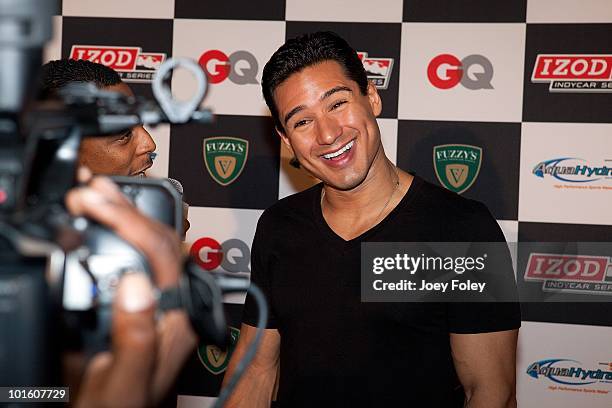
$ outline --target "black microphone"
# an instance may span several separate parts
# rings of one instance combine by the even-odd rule
[[[183,212],[183,234],[182,239],[185,240],[186,231],[190,228],[190,224],[188,220],[188,216],[189,204],[184,201],[183,198],[184,190],[182,184],[178,180],[171,178],[166,178],[173,186],[180,195],[182,200]]]
[[[183,188],[182,184],[177,180],[172,178],[167,178],[167,179],[173,186],[182,197],[184,191]]]

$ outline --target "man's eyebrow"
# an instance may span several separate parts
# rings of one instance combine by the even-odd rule
[[[337,86],[327,91],[321,96],[320,100],[322,101],[325,99],[338,92],[345,91],[352,93],[353,92],[349,87],[345,86]]]
[[[346,86],[337,86],[327,91],[321,96],[320,100],[322,101],[334,94],[338,92],[344,91],[353,93],[353,90]],[[302,110],[305,109],[305,105],[299,105],[294,108],[286,115],[284,119],[284,123],[287,124],[290,119],[296,114]]]
[[[296,114],[302,110],[306,108],[305,107],[304,105],[298,105],[289,112],[287,114],[284,119],[284,123],[287,124],[290,119]]]

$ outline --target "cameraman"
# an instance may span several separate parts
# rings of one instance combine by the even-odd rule
[[[142,126],[137,126],[121,134],[106,136],[87,137],[82,140],[79,152],[79,164],[86,166],[95,174],[130,176],[144,176],[145,171],[152,166],[155,153],[156,145],[151,136]],[[58,89],[71,82],[92,82],[99,88],[105,90],[119,92],[128,97],[134,97],[133,93],[114,70],[104,65],[84,60],[61,59],[49,62],[42,67],[41,76],[41,98],[45,99],[53,96]]]
[[[112,351],[96,355],[88,365],[74,406],[83,407],[148,407],[157,405],[167,393],[184,362],[197,343],[197,338],[191,327],[186,313],[180,309],[167,312],[160,318],[155,319],[155,298],[152,284],[142,272],[127,273],[121,280],[113,306],[112,335]],[[89,170],[81,168],[79,172],[79,180],[86,184],[70,191],[66,197],[66,205],[73,215],[91,218],[111,228],[121,237],[142,251],[151,266],[156,286],[161,290],[177,285],[181,273],[182,257],[178,236],[166,226],[145,217],[124,197],[116,185],[104,177],[93,177]]]
[[[125,133],[114,135],[87,137],[83,138],[80,145],[78,163],[88,168],[95,174],[125,176],[137,176],[144,177],[147,170],[152,166],[155,155],[156,144],[146,129],[141,125],[134,127]],[[122,82],[118,73],[105,65],[84,60],[62,59],[48,62],[41,69],[40,99],[47,99],[55,96],[57,90],[72,82],[92,82],[99,88],[104,90],[118,92],[128,97],[134,97],[133,92],[126,83]],[[185,213],[183,223],[183,236],[191,226]]]

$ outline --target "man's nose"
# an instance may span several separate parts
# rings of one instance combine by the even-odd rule
[[[334,143],[342,134],[342,127],[335,118],[331,117],[325,117],[325,116],[318,119],[317,121],[318,133],[317,137],[319,144],[323,144],[330,145]]]
[[[149,153],[155,151],[156,145],[153,139],[147,130],[144,127],[140,126],[135,130],[138,135],[138,153]]]

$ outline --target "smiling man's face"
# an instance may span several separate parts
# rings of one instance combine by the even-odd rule
[[[140,125],[122,134],[99,137],[85,137],[82,141],[79,152],[79,164],[87,166],[95,174],[133,176],[144,175],[144,171],[152,165],[151,153],[156,149],[155,143],[148,132]],[[105,87],[104,90],[120,92],[128,96],[133,96],[132,90],[124,83]]]
[[[279,133],[284,142],[288,145],[302,166],[314,176],[334,188],[342,190],[350,190],[361,184],[365,179],[375,159],[382,152],[380,134],[376,119],[383,108],[375,86],[369,84],[367,95],[362,95],[356,82],[347,78],[341,66],[336,61],[326,61],[308,67],[291,75],[274,90],[274,99],[284,131]]]

